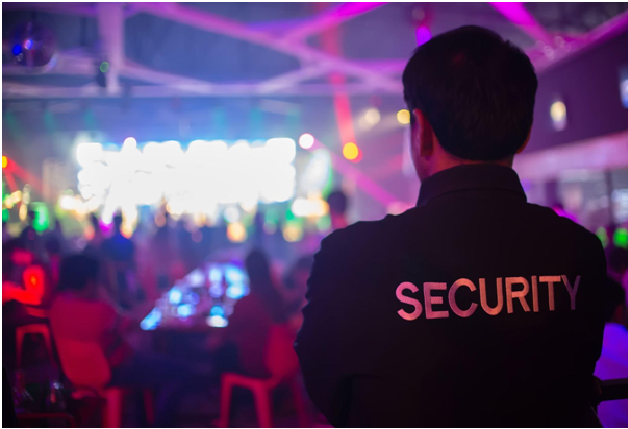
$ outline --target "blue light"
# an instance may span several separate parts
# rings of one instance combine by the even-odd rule
[[[32,39],[26,39],[24,46],[26,50],[30,50],[33,46],[33,42]]]
[[[169,296],[169,302],[173,305],[178,305],[181,301],[182,297],[182,293],[179,289],[175,287],[170,291]]]
[[[220,269],[214,267],[210,269],[210,274],[209,276],[211,281],[214,282],[220,282],[222,278],[222,273]]]
[[[239,284],[235,284],[226,289],[226,295],[230,298],[234,299],[238,299],[242,298],[245,294],[245,290],[242,284],[240,282]]]
[[[212,298],[217,298],[221,297],[223,293],[222,288],[219,284],[217,285],[210,286],[209,293]]]
[[[209,316],[207,319],[207,323],[210,327],[214,327],[221,328],[228,326],[228,322],[224,317],[218,316]]]
[[[192,305],[198,305],[200,301],[200,298],[198,294],[194,292],[190,294],[189,298]]]
[[[202,286],[204,282],[204,277],[202,271],[198,269],[196,269],[189,274],[189,281],[191,286]]]
[[[219,316],[224,317],[225,313],[223,308],[220,306],[215,306],[211,308],[210,313],[211,316]]]
[[[13,47],[12,51],[13,55],[17,56],[18,55],[21,53],[21,46],[17,45]]]
[[[226,277],[229,282],[234,283],[239,281],[243,278],[242,273],[238,268],[232,267],[228,267],[226,270]]]
[[[154,330],[158,326],[161,321],[161,317],[162,317],[160,309],[153,309],[144,319],[141,323],[140,326],[142,330]]]
[[[185,305],[180,305],[177,310],[177,313],[179,317],[185,317],[189,316],[193,314],[193,309],[191,305],[187,304]]]

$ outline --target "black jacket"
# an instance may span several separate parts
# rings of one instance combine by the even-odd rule
[[[606,262],[600,239],[574,222],[557,216],[551,209],[527,203],[519,178],[511,168],[487,165],[459,166],[436,174],[423,182],[417,207],[375,222],[360,222],[332,234],[323,241],[308,282],[308,305],[303,309],[304,323],[295,344],[310,397],[332,425],[376,427],[568,426],[589,425],[584,419],[589,410],[590,379],[601,351],[603,333],[602,288],[606,278]]]

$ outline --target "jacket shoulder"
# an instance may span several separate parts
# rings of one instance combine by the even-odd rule
[[[415,208],[398,215],[389,214],[382,219],[374,221],[360,221],[341,229],[334,231],[321,242],[321,250],[332,249],[343,249],[343,251],[350,249],[357,249],[363,251],[373,251],[384,246],[389,242],[394,240],[400,230],[401,232],[409,217],[410,212],[418,209]]]

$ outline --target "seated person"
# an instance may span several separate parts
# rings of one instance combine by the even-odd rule
[[[139,326],[139,320],[133,320],[121,312],[98,284],[100,264],[96,258],[83,254],[66,258],[61,262],[60,280],[50,313],[50,322],[56,341],[71,340],[99,344],[110,366],[111,374],[110,386],[124,386],[142,388],[158,388],[160,393],[157,399],[155,421],[158,426],[168,427],[173,425],[178,402],[181,398],[183,389],[193,376],[197,377],[201,373],[196,371],[190,366],[165,357],[133,350],[124,339],[125,332],[132,327]]]
[[[619,283],[609,277],[606,289],[605,325],[602,354],[596,365],[595,375],[602,380],[622,378],[628,378],[628,330],[625,325],[626,321],[626,293]],[[598,408],[598,415],[604,427],[628,427],[628,399],[602,402]]]
[[[266,346],[268,341],[270,329],[273,324],[284,323],[285,319],[282,299],[272,275],[270,264],[266,255],[262,251],[254,250],[246,257],[245,264],[250,280],[250,294],[243,298],[237,303],[231,316],[225,333],[228,341],[237,349],[238,372],[250,376],[264,378],[270,376],[266,366]]]

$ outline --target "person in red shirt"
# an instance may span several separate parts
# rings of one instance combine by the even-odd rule
[[[130,329],[139,325],[139,320],[135,320],[116,307],[98,282],[100,265],[98,259],[86,254],[70,256],[63,260],[61,265],[59,286],[50,311],[50,321],[54,336],[56,341],[69,340],[100,344],[111,370],[111,378],[108,385],[141,388],[155,388],[159,390],[156,407],[155,424],[166,428],[173,426],[177,406],[183,395],[183,389],[188,387],[191,379],[204,375],[191,365],[173,360],[167,357],[135,351],[125,340],[124,335]]]

